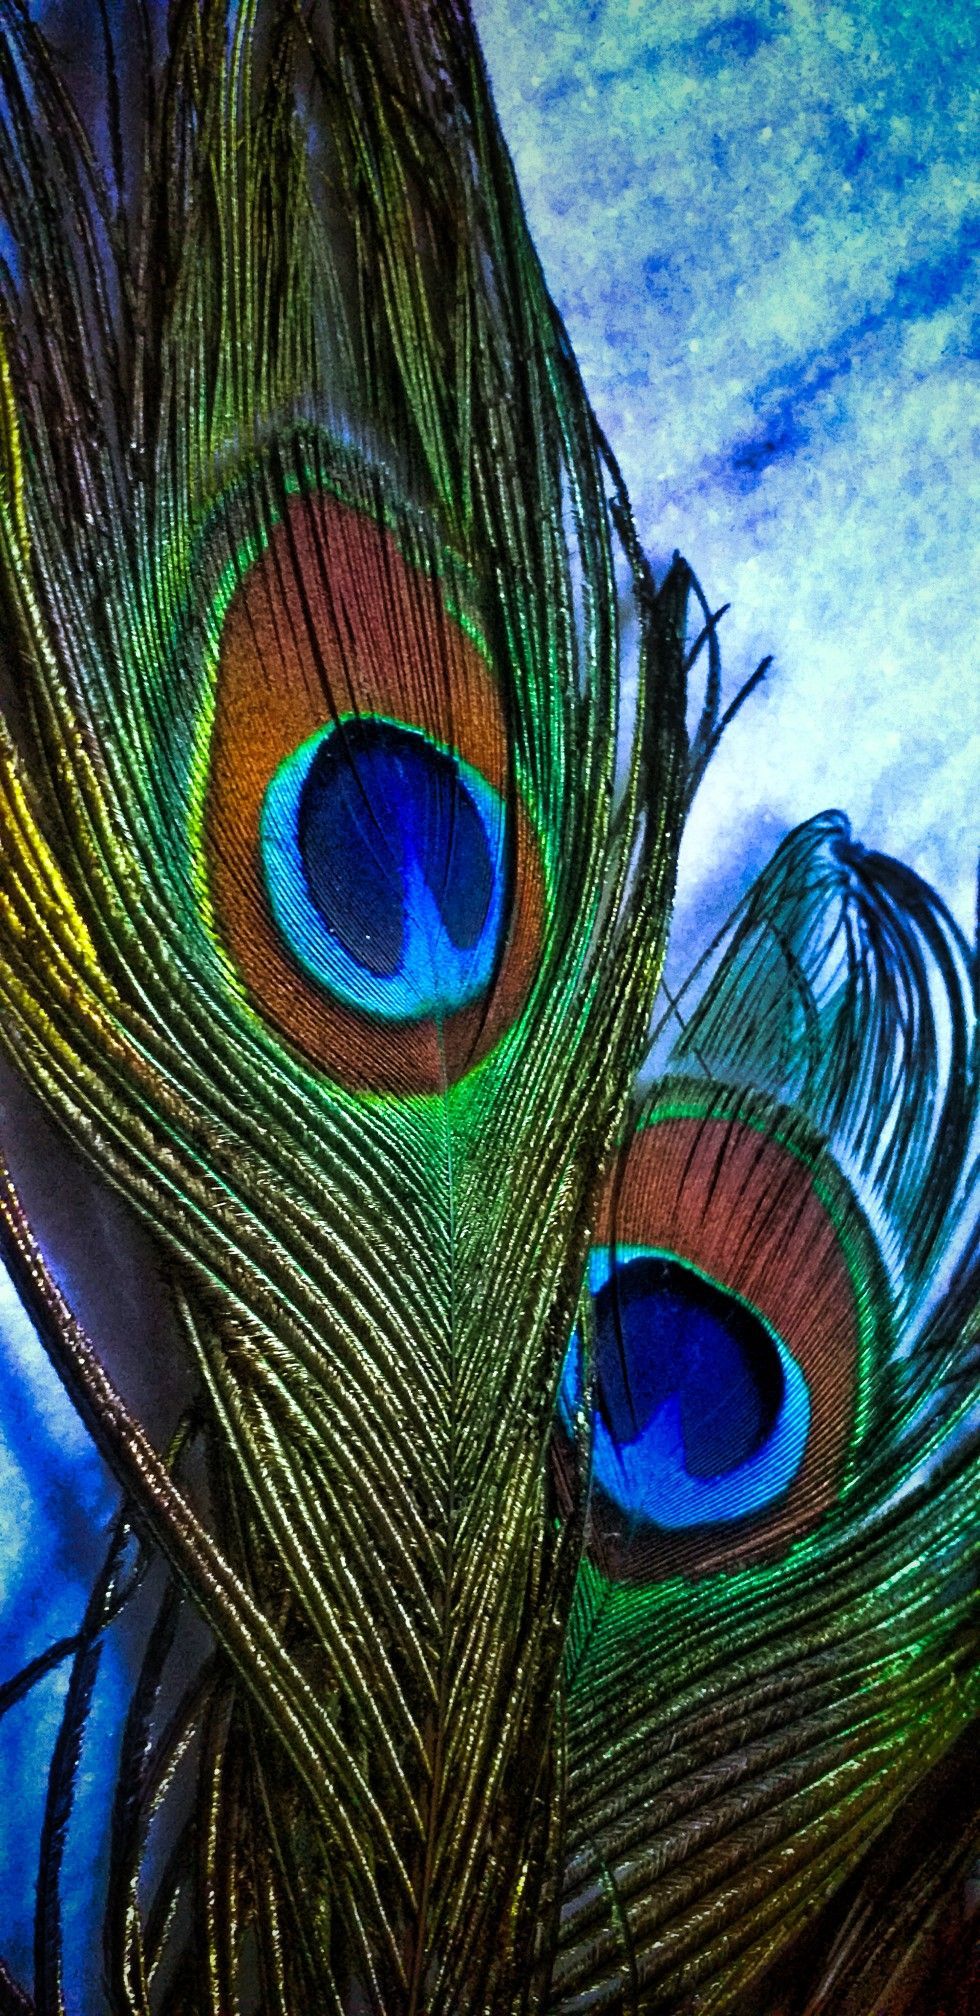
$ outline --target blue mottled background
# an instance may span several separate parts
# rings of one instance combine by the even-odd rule
[[[695,568],[713,605],[732,603],[720,633],[732,688],[765,653],[776,654],[772,677],[733,728],[697,803],[682,853],[682,935],[686,950],[701,922],[712,925],[790,825],[834,803],[849,811],[860,837],[906,859],[941,890],[967,928],[974,908],[980,733],[978,256],[980,252],[980,10],[973,0],[768,1],[739,7],[721,0],[474,0],[477,20],[536,241],[601,420],[623,465],[644,543],[661,565],[678,546]]]
[[[703,0],[473,0],[498,102],[549,281],[567,320],[596,408],[626,471],[643,539],[661,567],[679,545],[715,603],[732,602],[722,631],[731,689],[770,650],[774,673],[734,726],[699,798],[683,848],[677,962],[713,927],[788,827],[829,803],[845,807],[863,839],[905,857],[940,888],[966,927],[972,920],[980,714],[977,561],[979,384],[977,291],[980,8],[971,0],[914,6],[907,0],[765,0],[741,6]],[[114,1497],[11,1298],[0,1296],[5,1365],[0,1395],[0,1678],[79,1618],[98,1528]],[[43,1775],[64,1682],[56,1675],[0,1729],[0,1948],[23,1967]],[[84,1923],[90,1839],[83,1807],[65,1883],[79,1924]],[[105,1731],[118,1716],[119,1670],[109,1664],[98,1703]],[[97,1964],[84,1967],[97,2007]],[[75,1971],[71,2008],[85,2004]]]

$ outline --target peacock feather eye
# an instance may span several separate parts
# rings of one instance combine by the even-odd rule
[[[594,1339],[592,1449],[595,1530],[607,1561],[628,1578],[703,1573],[776,1557],[816,1525],[836,1500],[862,1420],[868,1358],[881,1349],[885,1298],[873,1242],[848,1186],[810,1129],[764,1100],[693,1086],[665,1088],[611,1176],[588,1269]],[[559,1397],[559,1417],[569,1429],[583,1392],[583,1346],[576,1332],[566,1357]]]
[[[515,772],[499,681],[476,618],[466,569],[436,544],[427,526],[354,472],[345,484],[301,481],[279,511],[253,510],[252,524],[264,527],[238,562],[218,621],[201,834],[203,874],[215,937],[251,1006],[321,1071],[352,1090],[425,1094],[459,1078],[494,1047],[519,1018],[536,970],[542,932],[543,878],[537,832]]]
[[[597,1249],[588,1273],[596,1316],[596,1409],[593,1475],[596,1485],[622,1513],[674,1533],[708,1525],[735,1524],[773,1504],[789,1488],[803,1461],[811,1415],[809,1388],[801,1367],[784,1342],[748,1304],[677,1258],[641,1248]],[[568,1387],[580,1375],[573,1360],[565,1374]]]
[[[260,824],[262,866],[270,907],[280,934],[308,975],[354,1009],[395,1022],[448,1016],[484,997],[495,971],[504,910],[503,801],[478,772],[416,729],[377,718],[349,717],[317,732],[283,760],[266,789]]]

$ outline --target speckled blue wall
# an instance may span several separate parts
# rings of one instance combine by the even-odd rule
[[[980,737],[978,252],[980,11],[973,1],[763,0],[745,6],[717,0],[473,0],[504,127],[511,143],[534,234],[601,418],[624,467],[645,543],[661,563],[679,545],[715,603],[732,602],[721,633],[732,685],[766,652],[776,656],[770,681],[733,729],[692,818],[682,861],[682,949],[716,918],[787,827],[831,803],[843,806],[866,842],[900,854],[936,884],[968,927],[973,913]]]

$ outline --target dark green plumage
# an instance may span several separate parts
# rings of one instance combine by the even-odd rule
[[[904,869],[859,850],[836,814],[791,835],[679,1003],[656,999],[683,815],[723,719],[716,661],[690,750],[684,722],[691,578],[680,561],[657,587],[529,241],[467,11],[450,0],[178,6],[86,15],[85,61],[52,50],[15,0],[0,1],[0,591],[5,736],[0,754],[0,1001],[7,1058],[85,1165],[149,1232],[166,1278],[168,1389],[150,1434],[101,1338],[84,1336],[9,1181],[2,1197],[5,1254],[55,1363],[122,1484],[127,1508],[78,1640],[42,1840],[33,2008],[60,2013],[59,1858],[100,1639],[119,1610],[140,1643],[111,1819],[103,1939],[106,2008],[147,2016],[612,2009],[759,2008],[763,1977],[836,1885],[859,1887],[866,1850],[933,1775],[976,1711],[976,1594],[967,1564],[979,1483],[968,1390],[978,1282],[968,1237],[976,1064],[970,952],[938,899]],[[967,1849],[969,1813],[929,1880],[895,1867],[910,1926],[930,1925]]]

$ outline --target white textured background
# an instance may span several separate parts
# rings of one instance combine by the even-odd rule
[[[624,467],[644,543],[661,564],[680,546],[713,604],[732,603],[720,633],[731,690],[765,653],[776,654],[770,680],[734,727],[693,814],[681,865],[685,923],[714,916],[792,824],[834,803],[850,813],[859,838],[909,861],[943,893],[967,929],[973,920],[980,760],[980,385],[977,268],[980,244],[980,9],[973,0],[758,1],[700,0],[473,0],[503,125],[513,151],[534,235],[601,420]]]

